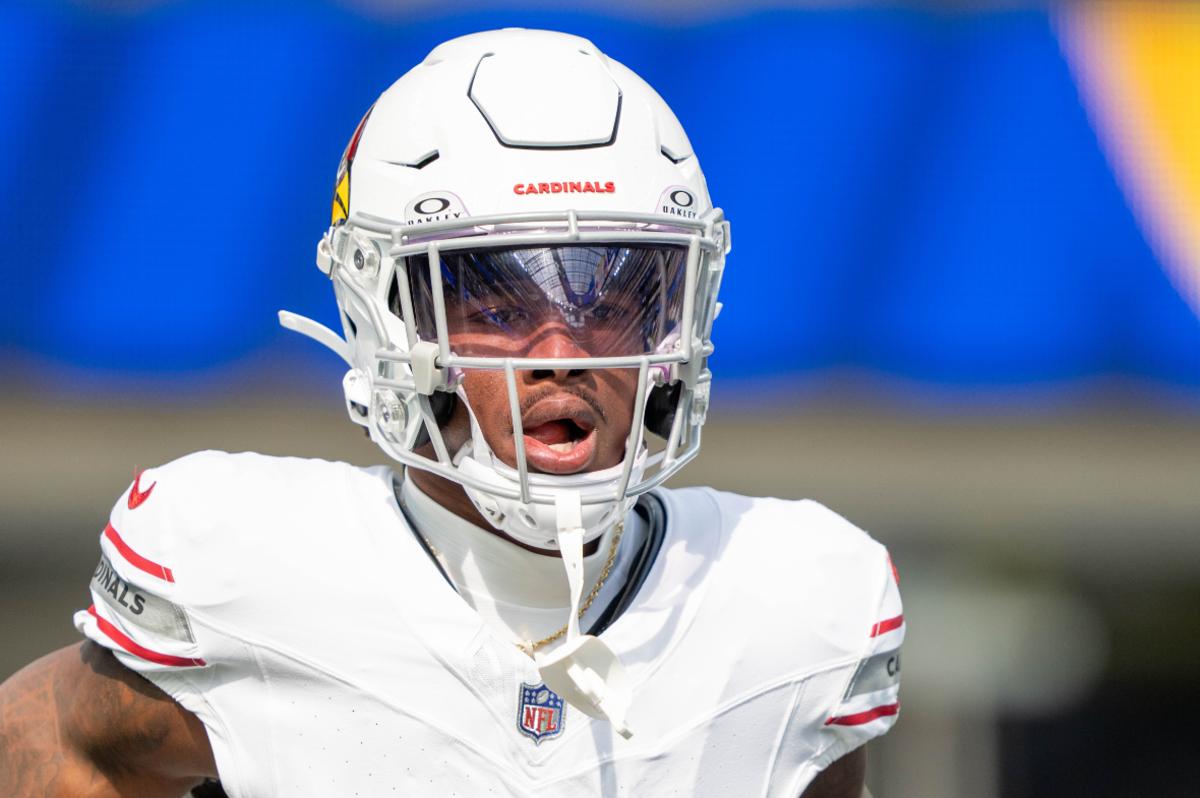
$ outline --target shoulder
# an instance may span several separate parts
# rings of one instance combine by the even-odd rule
[[[684,534],[695,534],[698,529],[709,530],[708,534],[719,532],[726,540],[720,557],[731,568],[748,568],[765,575],[775,573],[805,576],[811,589],[826,592],[844,589],[861,589],[863,581],[879,585],[890,571],[887,549],[862,529],[833,510],[814,500],[790,500],[765,497],[751,497],[704,488],[687,488],[660,492]]]
[[[809,667],[859,656],[881,614],[899,606],[898,588],[887,549],[855,524],[819,502],[745,496],[703,488],[663,491],[681,534],[694,536],[699,528],[721,529],[712,577],[717,587],[749,620],[761,619],[762,640],[769,641],[778,659]],[[787,618],[789,623],[782,630],[767,620]]]
[[[193,453],[139,473],[115,504],[109,520],[136,535],[144,534],[154,538],[185,538],[213,533],[237,523],[239,518],[286,513],[290,507],[309,511],[315,505],[337,502],[348,494],[385,490],[389,471],[385,468],[364,469],[341,462],[265,455],[252,452],[232,453],[211,450]]]
[[[712,572],[708,605],[722,641],[739,646],[738,679],[748,695],[785,682],[803,683],[785,729],[781,755],[796,759],[796,781],[784,794],[798,794],[817,772],[893,726],[899,711],[900,649],[906,631],[897,575],[887,549],[855,524],[817,501],[749,497],[703,489],[690,489],[676,497],[675,507],[708,505],[707,513],[720,516],[724,540]]]
[[[234,656],[216,638],[245,629],[264,630],[285,613],[296,594],[295,585],[319,581],[337,551],[354,553],[358,541],[379,526],[356,522],[355,515],[371,507],[388,509],[391,495],[391,473],[387,468],[362,469],[342,463],[205,450],[141,472],[118,498],[100,537],[101,558],[91,581],[92,606],[76,615],[76,625],[90,638],[116,652],[124,664],[144,671],[147,667],[197,665]]]
[[[320,535],[343,526],[348,511],[362,504],[363,497],[376,496],[381,502],[390,494],[390,472],[386,468],[364,469],[340,462],[204,450],[139,473],[126,491],[117,499],[101,539],[103,553],[121,573],[148,588],[155,589],[193,607],[219,604],[236,597],[269,568],[273,570],[312,549]]]
[[[189,454],[160,466],[141,471],[114,507],[114,516],[136,513],[141,517],[155,515],[157,511],[188,510],[210,514],[235,511],[245,506],[281,498],[296,499],[302,497],[304,488],[321,485],[328,489],[359,481],[377,481],[381,469],[363,469],[346,463],[304,458],[271,456],[252,452],[230,453],[213,449]]]

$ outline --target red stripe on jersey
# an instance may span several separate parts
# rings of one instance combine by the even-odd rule
[[[899,710],[899,702],[891,704],[882,705],[863,712],[847,715],[833,717],[827,720],[825,725],[841,725],[848,726],[865,724],[882,717],[896,715]]]
[[[876,637],[880,635],[894,630],[902,626],[904,622],[903,614],[881,621],[873,625],[870,633],[870,637]]]
[[[144,647],[134,641],[122,632],[112,623],[98,615],[93,604],[87,609],[88,613],[94,617],[101,631],[128,652],[149,661],[170,666],[203,666],[207,663],[202,659],[182,657],[160,653]]]
[[[105,537],[109,539],[127,561],[139,569],[156,577],[174,583],[172,570],[138,554],[123,540],[115,528],[109,522],[104,531]]]
[[[896,567],[889,554],[888,555],[888,564],[891,570],[894,579],[897,586],[901,585],[900,584],[900,578]]]

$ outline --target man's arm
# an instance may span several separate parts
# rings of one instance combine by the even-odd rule
[[[120,664],[110,652],[89,641],[58,650],[30,665],[0,685],[0,795],[22,798],[26,796],[84,796],[88,798],[117,798],[123,795],[178,797],[217,772],[203,724],[153,684]]]
[[[800,798],[871,798],[865,786],[866,749],[864,745],[841,757],[818,774],[805,790]]]

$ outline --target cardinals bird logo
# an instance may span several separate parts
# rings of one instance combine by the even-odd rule
[[[332,215],[331,224],[336,225],[346,221],[349,215],[350,195],[350,171],[367,120],[374,106],[371,107],[359,122],[343,154],[338,168],[332,205]]]

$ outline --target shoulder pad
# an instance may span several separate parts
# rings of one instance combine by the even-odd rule
[[[194,500],[190,486],[198,481],[212,481],[211,472],[221,469],[222,453],[203,452],[136,474],[129,488],[119,497],[100,536],[101,555],[90,585],[93,605],[75,615],[76,626],[93,640],[113,650],[127,666],[140,670],[207,665],[200,651],[185,607],[186,591],[177,579],[178,564],[187,560],[187,545],[179,540],[179,517],[187,518]]]

